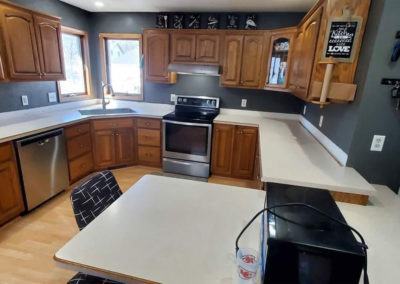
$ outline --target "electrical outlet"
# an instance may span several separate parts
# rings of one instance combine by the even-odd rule
[[[171,94],[170,97],[170,101],[175,103],[176,101],[176,94]]]
[[[320,129],[321,128],[323,124],[323,121],[324,117],[322,114],[320,117],[319,124]]]
[[[28,96],[24,95],[21,97],[22,103],[23,106],[28,106],[29,104]]]
[[[50,103],[56,103],[57,101],[57,97],[56,92],[49,92],[48,95],[48,99]]]
[[[247,99],[242,99],[241,102],[241,107],[246,108],[247,104]]]
[[[303,111],[303,115],[305,115],[306,114],[307,106],[308,105],[304,105]]]
[[[374,151],[381,152],[383,149],[384,144],[385,140],[385,136],[381,135],[374,135],[373,138],[371,146],[370,151]]]

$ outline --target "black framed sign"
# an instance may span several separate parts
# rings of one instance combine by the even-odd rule
[[[184,15],[180,14],[175,14],[173,17],[173,28],[176,29],[183,29],[184,27]]]
[[[353,18],[349,20],[337,18],[328,20],[327,31],[325,38],[324,52],[322,58],[325,59],[332,57],[338,62],[343,62],[352,63],[354,60],[354,51],[356,50],[359,43],[359,36],[360,30],[362,23],[362,19],[357,18]]]

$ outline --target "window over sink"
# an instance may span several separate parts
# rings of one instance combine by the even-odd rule
[[[103,83],[108,83],[112,85],[114,93],[117,99],[136,100],[143,100],[143,77],[141,65],[142,47],[142,38],[141,34],[100,34],[100,47],[102,67],[102,77]],[[105,89],[108,95],[109,90]]]
[[[59,98],[61,102],[68,101],[92,98],[91,85],[88,42],[88,36],[87,32],[62,26],[62,32],[63,52],[66,76],[66,80],[58,81],[58,88]]]

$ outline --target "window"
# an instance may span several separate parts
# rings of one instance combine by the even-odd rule
[[[88,36],[86,32],[66,27],[62,27],[62,34],[63,50],[66,80],[58,81],[58,90],[60,101],[67,101],[92,98],[90,83],[90,72],[89,59],[88,40]]]
[[[100,47],[102,67],[102,77],[103,83],[109,83],[112,85],[116,98],[131,100],[143,100],[143,77],[141,65],[142,44],[141,35],[139,34],[100,34]]]

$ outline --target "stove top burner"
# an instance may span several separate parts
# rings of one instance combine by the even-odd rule
[[[175,111],[162,117],[164,120],[197,123],[212,124],[213,120],[219,113],[219,98],[207,97],[199,97],[177,96],[177,101],[175,107]]]

